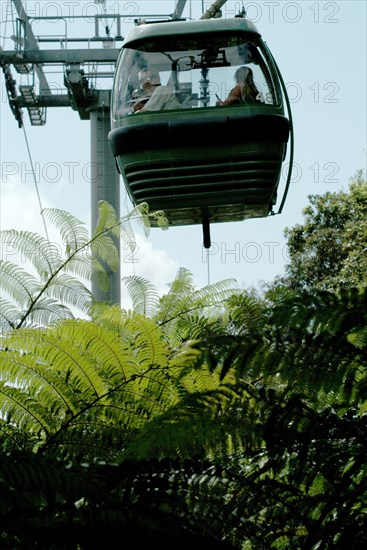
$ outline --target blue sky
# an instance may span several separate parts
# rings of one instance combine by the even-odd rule
[[[178,227],[163,231],[153,228],[147,238],[137,232],[138,248],[133,258],[123,249],[121,276],[135,274],[147,278],[163,291],[175,275],[179,267],[185,267],[192,272],[198,286],[228,278],[235,278],[242,289],[256,286],[262,281],[270,281],[283,271],[287,256],[283,230],[303,221],[302,210],[307,204],[309,195],[346,190],[351,178],[359,168],[366,170],[367,87],[366,82],[366,44],[367,3],[363,1],[267,1],[247,2],[228,0],[222,9],[223,17],[232,17],[244,4],[249,19],[253,21],[275,57],[284,79],[291,102],[295,136],[294,166],[291,187],[282,214],[273,217],[211,226],[212,248],[207,252],[202,246],[202,231],[200,226]],[[46,126],[32,127],[25,112],[25,129],[36,173],[42,206],[66,209],[90,225],[90,183],[88,179],[88,165],[90,161],[90,127],[88,121],[81,121],[77,113],[68,108],[48,108]],[[19,129],[7,103],[4,80],[1,76],[0,129],[0,160],[2,176],[0,195],[0,229],[19,228],[43,233],[43,225],[23,130]],[[44,15],[78,14],[89,15],[102,8],[90,0],[29,1],[25,2],[28,13]],[[108,13],[169,14],[174,11],[175,0],[137,0],[132,2],[107,0],[106,5]],[[1,46],[5,49],[12,49],[3,37],[12,34],[10,23],[6,23],[8,0],[0,0],[1,20]],[[206,0],[188,0],[183,16],[199,19],[203,9],[212,4]],[[93,24],[86,29],[86,21],[76,19],[68,21],[68,34],[93,35]],[[127,213],[131,207],[121,181],[121,214]],[[133,24],[131,20],[125,22],[121,33],[126,33]],[[22,83],[21,75],[12,71],[18,85]],[[57,81],[60,75],[49,74],[49,82]]]

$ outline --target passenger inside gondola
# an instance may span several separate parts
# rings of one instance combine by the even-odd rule
[[[251,68],[245,66],[241,66],[236,71],[234,77],[236,84],[234,88],[233,87],[224,101],[218,100],[216,103],[217,106],[224,106],[236,104],[249,104],[264,103],[264,98],[255,85]]]
[[[143,70],[139,72],[139,78],[140,88],[144,93],[147,100],[141,107],[141,101],[135,105],[133,109],[135,113],[150,111],[156,111],[181,108],[181,105],[176,96],[175,90],[174,86],[168,86],[170,85],[162,86],[159,74],[149,70]]]

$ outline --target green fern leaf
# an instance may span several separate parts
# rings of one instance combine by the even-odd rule
[[[26,231],[8,230],[0,231],[0,241],[15,248],[21,255],[29,261],[32,266],[37,272],[40,277],[44,277],[45,274],[51,275],[61,263],[60,247],[55,244],[50,242],[39,235]]]
[[[16,327],[16,326],[19,321],[19,309],[14,306],[14,304],[0,297],[0,331],[5,332]]]
[[[159,294],[154,285],[142,277],[134,276],[129,276],[127,277],[123,277],[122,280],[126,287],[132,300],[133,307],[136,312],[148,316],[152,316],[157,312],[159,305]]]
[[[60,236],[67,250],[66,251],[67,257],[74,253],[89,241],[90,238],[89,233],[85,226],[85,224],[68,212],[58,209],[49,209],[43,209],[43,214],[53,223],[60,233]]]
[[[47,288],[47,294],[62,304],[68,304],[76,307],[83,311],[88,311],[93,301],[92,295],[89,289],[77,279],[67,274],[61,274],[52,279],[52,283]]]
[[[28,305],[39,290],[40,286],[39,281],[33,276],[20,267],[14,264],[0,260],[0,288],[6,291],[15,301],[18,306],[22,308]]]

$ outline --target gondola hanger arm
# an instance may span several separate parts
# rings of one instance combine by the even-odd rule
[[[200,18],[201,19],[209,19],[222,16],[220,11],[222,7],[227,1],[228,0],[215,0],[211,6],[204,12]]]

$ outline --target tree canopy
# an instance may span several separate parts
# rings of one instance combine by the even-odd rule
[[[294,288],[303,288],[308,289],[315,288],[334,291],[339,289],[353,286],[360,287],[366,286],[367,252],[366,246],[367,238],[367,188],[366,177],[361,170],[351,180],[348,190],[335,193],[327,192],[322,195],[314,195],[309,197],[309,204],[304,210],[304,223],[286,229],[285,233],[287,240],[289,255],[289,263],[286,267],[286,279],[281,280],[281,284],[286,282]]]

